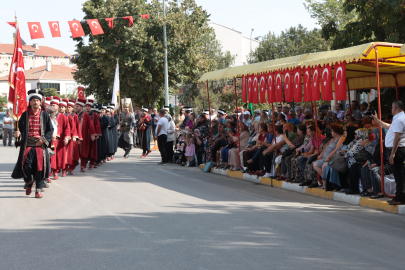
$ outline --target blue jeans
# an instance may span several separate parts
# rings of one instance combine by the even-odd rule
[[[304,173],[305,171],[305,166],[308,159],[309,158],[306,158],[301,156],[298,158],[298,162],[302,172]]]
[[[225,148],[223,149],[221,155],[222,153],[222,162],[228,162],[228,153],[230,149]]]

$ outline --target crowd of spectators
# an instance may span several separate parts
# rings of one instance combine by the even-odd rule
[[[323,105],[319,108],[317,123],[311,109],[300,107],[292,108],[278,104],[275,111],[259,110],[250,111],[241,107],[229,114],[222,109],[208,111],[204,109],[198,116],[188,107],[175,118],[176,129],[175,153],[179,153],[176,161],[176,155],[172,161],[184,166],[197,166],[202,163],[214,168],[234,171],[238,170],[259,177],[267,177],[294,183],[311,188],[320,188],[329,191],[343,192],[347,194],[357,194],[373,198],[385,197],[381,189],[381,166],[380,135],[385,142],[390,137],[389,145],[383,144],[384,175],[393,174],[396,179],[397,190],[396,197],[390,203],[405,203],[404,165],[405,153],[405,119],[402,101],[393,102],[391,115],[386,116],[382,122],[368,110],[368,104],[364,102],[359,106],[357,101],[352,101],[350,109],[344,111],[342,104],[336,104],[336,111],[331,111],[329,105]]]

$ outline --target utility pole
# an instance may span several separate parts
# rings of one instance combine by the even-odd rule
[[[164,42],[165,60],[164,80],[165,82],[165,106],[169,106],[169,100],[168,81],[168,70],[167,49],[166,30],[166,21],[165,4],[165,0],[163,0],[163,21],[164,25],[163,26]]]
[[[251,59],[252,47],[252,34],[254,30],[255,29],[251,29],[250,42],[250,61],[251,63]]]

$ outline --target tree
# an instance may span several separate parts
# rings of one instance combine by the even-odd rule
[[[336,49],[348,47],[375,41],[401,43],[405,43],[405,33],[403,30],[405,23],[404,9],[405,4],[403,0],[380,0],[376,1],[370,0],[347,0],[343,5],[345,14],[350,14],[354,12],[358,14],[358,18],[354,21],[347,23],[343,29],[339,28],[335,21],[332,21],[322,29],[324,38],[333,40],[332,48]]]
[[[284,32],[284,31],[278,36],[271,32],[264,36],[263,40],[255,51],[254,51],[247,57],[248,63],[253,63],[260,62],[303,54],[321,51],[326,51],[330,49],[330,42],[329,42],[322,38],[320,30],[316,29],[309,31],[301,25],[296,26],[298,27],[292,27]]]
[[[121,17],[136,14],[151,13],[150,20],[143,19],[139,16],[134,16],[134,25],[129,28],[127,20],[119,19],[114,20],[114,28],[110,29],[105,20],[99,20],[105,34],[96,36],[90,35],[90,30],[87,24],[83,23],[84,31],[89,38],[88,45],[84,44],[84,38],[76,38],[77,44],[77,53],[81,56],[75,61],[79,69],[75,74],[75,79],[83,85],[87,86],[85,90],[86,95],[94,94],[100,102],[110,101],[112,95],[107,93],[107,88],[112,89],[117,58],[120,65],[120,91],[121,97],[131,97],[136,104],[155,106],[157,101],[164,96],[164,57],[162,3],[157,0],[153,0],[149,3],[143,0],[87,0],[83,5],[85,19]],[[169,87],[177,89],[177,84],[187,81],[195,81],[199,75],[209,70],[211,66],[203,53],[204,49],[200,36],[212,32],[207,23],[209,15],[192,0],[185,0],[180,3],[176,1],[169,1],[166,8],[167,14],[166,18],[168,58]]]
[[[45,96],[47,97],[52,96],[60,96],[57,90],[58,89],[52,88],[49,88],[41,90],[43,91]]]

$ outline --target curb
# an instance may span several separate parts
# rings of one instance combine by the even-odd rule
[[[213,173],[221,175],[239,179],[259,184],[257,183],[273,187],[296,192],[303,193],[314,196],[332,200],[366,207],[374,209],[381,210],[392,213],[398,214],[405,215],[405,205],[395,206],[389,205],[387,201],[389,199],[373,199],[362,197],[359,195],[347,195],[343,193],[321,190],[323,189],[302,187],[295,183],[290,183],[273,179],[261,177],[254,176],[237,171],[224,170],[220,169],[211,169],[211,173]],[[205,165],[198,166],[202,169],[205,169]]]

